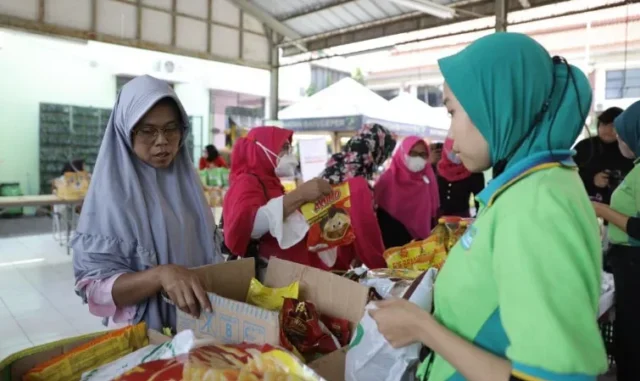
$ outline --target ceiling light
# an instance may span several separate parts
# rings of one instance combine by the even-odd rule
[[[389,0],[390,2],[425,13],[439,18],[446,19],[450,19],[455,17],[456,13],[454,9],[449,7],[428,1],[424,0]]]

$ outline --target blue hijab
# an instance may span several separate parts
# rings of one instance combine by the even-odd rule
[[[614,126],[620,139],[635,153],[636,157],[640,157],[640,100],[634,103],[622,113],[614,120]]]
[[[219,262],[222,258],[214,241],[214,220],[201,188],[201,184],[185,144],[188,132],[188,117],[176,94],[165,82],[149,76],[141,76],[132,80],[122,88],[107,125],[88,193],[85,199],[77,230],[71,244],[74,252],[73,261],[76,281],[105,279],[116,274],[144,271],[159,265],[170,264],[192,267]],[[184,130],[179,152],[167,169],[156,169],[140,160],[132,150],[132,131],[140,119],[159,101],[167,98],[175,101],[180,113]],[[175,327],[175,307],[166,304],[160,296],[154,296],[137,306],[134,323],[145,320],[150,328],[159,330],[167,326]],[[86,300],[83,288],[78,293]]]
[[[542,45],[526,35],[517,33],[497,33],[479,39],[457,54],[439,60],[439,65],[446,82],[488,144],[492,167],[510,155],[506,168],[525,158],[537,153],[569,150],[574,144],[582,129],[591,104],[592,94],[590,85],[585,75],[576,67],[554,61]],[[534,130],[528,134],[537,116],[541,118]],[[549,103],[546,112],[541,113],[544,103]],[[569,74],[570,66],[573,79]]]

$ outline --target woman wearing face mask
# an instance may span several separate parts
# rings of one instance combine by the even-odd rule
[[[197,317],[203,309],[211,310],[211,306],[200,280],[190,268],[221,262],[223,258],[214,239],[215,225],[185,143],[189,125],[186,113],[175,93],[165,82],[149,76],[141,76],[132,80],[122,88],[108,123],[75,235],[71,243],[74,252],[73,261],[76,283],[76,291],[84,300],[92,314],[104,318],[105,326],[109,321],[131,325],[145,320],[148,327],[157,330],[168,328],[175,330],[175,306],[166,303],[161,295],[162,290],[182,310]]]
[[[378,309],[371,312],[381,332],[395,348],[420,341],[434,352],[419,367],[418,378],[433,381],[456,380],[484,381],[533,380],[593,380],[607,370],[606,354],[596,320],[600,296],[601,252],[598,223],[572,157],[571,148],[582,129],[592,98],[590,83],[581,70],[558,58],[552,58],[540,44],[528,36],[514,33],[497,33],[479,39],[457,54],[440,60],[439,65],[445,80],[445,105],[452,116],[451,128],[455,152],[471,172],[482,172],[492,167],[497,175],[479,196],[482,206],[474,223],[452,249],[434,287],[434,316],[405,300],[391,300],[378,303]]]
[[[393,157],[389,169],[383,173],[374,188],[375,200],[378,206],[377,215],[384,242],[385,248],[401,246],[415,240],[425,239],[429,235],[439,208],[439,197],[437,181],[432,166],[428,164],[429,151],[426,143],[418,137],[412,136],[404,139]]]
[[[453,140],[449,136],[445,141],[443,148],[443,154],[437,164],[436,171],[440,195],[440,214],[446,216],[457,216],[465,218],[471,217],[470,208],[470,197],[479,195],[484,188],[485,184],[485,179],[483,173],[472,173],[464,167],[458,155],[453,152]],[[475,204],[476,213],[480,205],[476,199]]]
[[[305,238],[309,227],[298,209],[305,203],[315,201],[331,192],[329,183],[321,179],[313,179],[301,185],[288,194],[284,193],[280,178],[293,176],[299,162],[291,152],[292,131],[275,127],[258,127],[250,130],[247,136],[238,140],[233,147],[230,177],[230,187],[225,197],[223,205],[224,237],[226,246],[235,255],[242,257],[256,256],[261,263],[260,268],[265,268],[269,257],[275,257],[319,268],[327,269],[317,255],[308,251]]]
[[[593,202],[597,215],[610,223],[608,233],[609,240],[612,245],[607,255],[612,265],[615,285],[615,298],[616,316],[614,330],[615,359],[618,381],[636,380],[640,372],[640,352],[637,347],[640,336],[638,325],[640,318],[640,305],[638,297],[640,290],[640,170],[638,158],[640,154],[640,102],[636,102],[614,120],[615,128],[617,133],[620,151],[625,158],[635,160],[635,166],[611,196],[611,206],[601,203]]]

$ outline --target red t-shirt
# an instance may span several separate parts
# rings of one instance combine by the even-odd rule
[[[208,162],[206,157],[201,157],[199,161],[199,169],[201,170],[213,168],[228,168],[228,165],[222,156],[218,156],[217,158],[210,162],[209,161]]]

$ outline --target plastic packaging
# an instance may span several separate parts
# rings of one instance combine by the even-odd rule
[[[345,381],[398,381],[410,379],[409,371],[419,360],[421,345],[417,343],[398,349],[394,349],[379,332],[376,323],[369,313],[365,313],[357,328],[358,333],[352,340],[346,357],[345,374]],[[433,285],[437,270],[431,268],[417,281],[417,285],[407,297],[409,301],[416,303],[424,310],[431,311],[433,296]],[[367,311],[375,308],[375,304],[371,303],[367,307]]]
[[[41,364],[27,372],[23,377],[23,381],[73,381],[80,380],[83,373],[117,360],[143,347],[148,345],[146,324],[144,322],[134,326],[129,326],[109,333],[99,337],[66,353]]]
[[[280,342],[283,347],[291,351],[300,358],[306,360],[313,360],[318,354],[328,354],[342,347],[340,342],[336,336],[323,322],[313,303],[291,299],[286,299],[280,314]],[[343,337],[343,340],[348,341],[350,335],[339,331],[339,336]],[[331,326],[336,327],[337,322],[341,319],[331,318]],[[348,326],[348,322],[344,323]]]
[[[319,252],[324,251],[331,248],[351,244],[355,239],[355,235],[352,227],[350,214],[351,206],[351,197],[349,183],[345,183],[334,186],[331,194],[313,203],[308,203],[303,205],[300,210],[310,226],[307,241],[308,246],[310,251]]]
[[[259,381],[263,380],[318,381],[323,379],[300,362],[292,355],[283,350],[267,345],[245,344],[234,345],[207,345],[191,350],[187,356],[180,356],[167,360],[157,360],[135,367],[119,377],[117,381],[141,381],[145,380],[164,381]]]
[[[270,288],[263,285],[255,278],[252,278],[246,298],[247,303],[266,309],[273,311],[278,311],[282,309],[285,298],[297,299],[299,294],[299,282],[295,282],[283,288]]]

